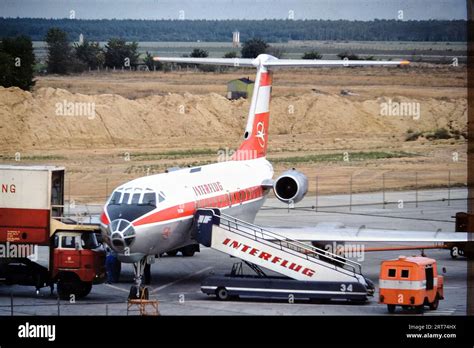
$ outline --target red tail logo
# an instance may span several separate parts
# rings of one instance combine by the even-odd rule
[[[242,143],[237,151],[232,158],[234,160],[246,160],[258,158],[266,156],[268,142],[269,112],[269,106],[270,102],[272,77],[270,72],[266,71],[258,71],[252,98],[245,135],[245,139]]]

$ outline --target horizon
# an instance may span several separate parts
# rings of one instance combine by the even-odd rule
[[[185,22],[200,21],[217,21],[221,22],[228,21],[293,21],[297,22],[308,21],[330,21],[334,22],[338,21],[361,22],[388,21],[397,21],[397,19],[383,19],[377,18],[365,20],[349,19],[296,19],[292,20],[285,18],[274,18],[252,19],[180,19],[148,19],[126,18],[83,18],[71,19],[67,17],[56,18],[50,17],[8,17],[0,16],[0,19],[15,19],[38,20],[68,20],[75,21],[73,20],[82,21],[100,21],[104,20],[111,21],[181,21]],[[402,22],[441,21],[467,21],[467,19],[411,19],[407,20],[403,20]]]
[[[466,0],[314,0],[178,0],[61,0],[3,0],[0,3],[0,12],[3,18],[70,19],[97,20],[103,19],[112,20],[246,20],[269,20],[278,19],[301,20],[337,20],[366,21],[396,19],[407,21],[414,20],[467,20],[467,7]]]

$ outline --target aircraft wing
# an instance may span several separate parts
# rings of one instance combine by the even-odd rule
[[[341,223],[319,223],[315,226],[298,228],[292,227],[265,227],[266,230],[290,239],[304,241],[336,241],[359,242],[463,242],[472,241],[474,236],[469,239],[469,233],[453,232],[413,231],[408,231],[384,229],[371,229],[364,226],[356,227],[348,227]]]

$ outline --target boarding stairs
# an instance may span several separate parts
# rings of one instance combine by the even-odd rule
[[[222,213],[219,209],[198,209],[195,215],[195,238],[199,243],[258,266],[275,272],[293,279],[302,281],[331,282],[339,284],[341,291],[346,291],[348,286],[343,284],[351,284],[356,283],[367,286],[366,279],[362,276],[360,264],[351,260],[296,240],[290,239],[267,230],[261,227]]]

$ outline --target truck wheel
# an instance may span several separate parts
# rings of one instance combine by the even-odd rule
[[[194,245],[190,245],[186,246],[181,249],[181,253],[186,257],[190,257],[194,256],[195,252],[195,248]]]
[[[437,293],[436,296],[433,302],[429,304],[429,309],[432,310],[437,310],[437,309],[439,305],[439,296]]]
[[[224,287],[219,287],[216,291],[216,295],[219,300],[224,301],[228,300],[229,299],[229,295],[227,289]]]
[[[388,312],[392,314],[395,312],[396,306],[397,305],[388,304],[387,307]]]
[[[77,296],[80,298],[86,297],[90,292],[92,288],[92,282],[82,282],[81,287],[81,288],[78,293]]]
[[[69,277],[65,276],[67,277],[60,278],[57,285],[57,291],[60,298],[60,299],[65,300],[70,300],[71,295],[74,295],[79,298],[80,296],[81,289],[82,285],[81,283],[83,283],[77,278],[73,277]]]

